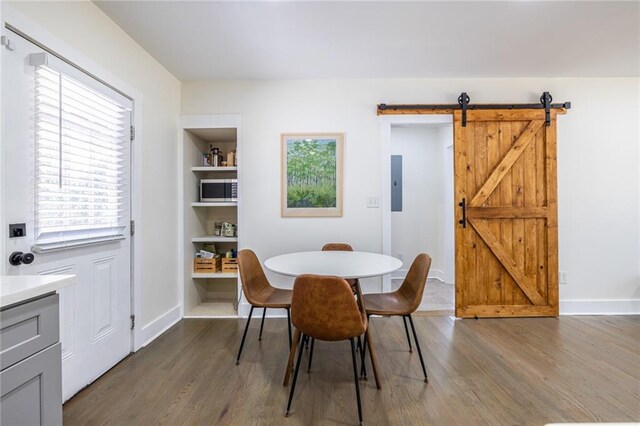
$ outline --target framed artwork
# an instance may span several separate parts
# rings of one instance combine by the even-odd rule
[[[344,133],[302,133],[300,134],[281,134],[281,153],[282,157],[281,168],[281,211],[282,217],[342,217],[343,173],[343,159]]]

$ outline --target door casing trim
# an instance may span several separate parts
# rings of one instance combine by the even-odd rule
[[[391,153],[391,128],[393,125],[408,124],[417,124],[438,125],[449,124],[453,125],[453,114],[439,114],[435,115],[384,115],[378,116],[379,129],[380,135],[380,161],[381,179],[380,183],[381,191],[381,209],[382,237],[382,253],[386,255],[391,255],[391,189],[389,184],[391,173],[390,161],[389,160]],[[386,275],[382,277],[382,292],[391,292],[391,275]]]

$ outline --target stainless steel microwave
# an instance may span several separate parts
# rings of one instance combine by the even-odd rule
[[[200,202],[238,202],[237,187],[237,179],[202,179],[200,182]]]

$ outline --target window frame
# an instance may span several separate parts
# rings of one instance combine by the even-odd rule
[[[121,146],[125,147],[124,162],[123,191],[124,196],[121,206],[124,218],[120,226],[93,230],[89,229],[72,231],[62,231],[59,238],[49,237],[38,228],[37,204],[34,198],[33,209],[33,216],[35,225],[33,251],[39,253],[50,251],[104,243],[125,239],[130,226],[132,179],[131,169],[132,155],[129,133],[133,126],[133,116],[134,104],[133,100],[101,81],[71,64],[47,52],[43,52],[29,55],[29,63],[34,69],[34,91],[36,80],[36,67],[46,67],[107,98],[124,109],[126,118],[123,127],[125,136]],[[37,137],[34,137],[34,149],[37,149]],[[36,181],[34,186],[35,198],[38,189]],[[36,168],[33,173],[38,173]],[[36,119],[34,114],[34,125]]]

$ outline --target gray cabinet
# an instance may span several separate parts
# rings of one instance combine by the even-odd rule
[[[0,378],[0,422],[3,426],[22,425],[62,425],[61,351],[61,346],[59,342],[59,303],[57,294],[48,295],[4,308],[0,312],[0,363],[1,367]]]
[[[0,372],[1,403],[0,422],[3,426],[18,425],[57,425],[62,423],[61,356],[60,342]]]
[[[10,306],[0,311],[0,371],[58,342],[59,338],[59,297],[56,293],[42,298],[33,299],[24,303]]]

